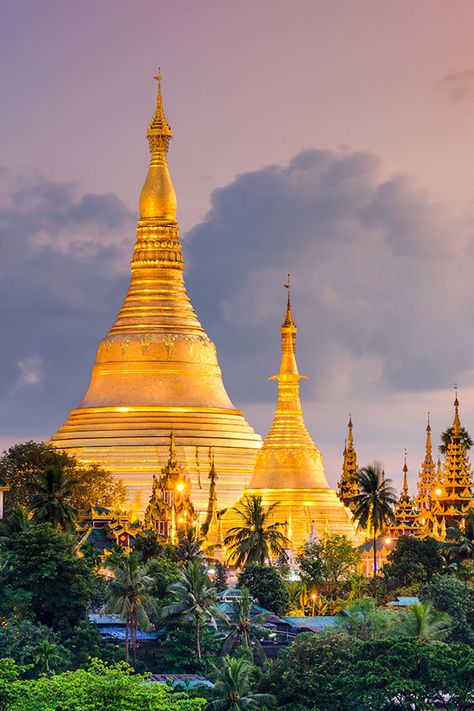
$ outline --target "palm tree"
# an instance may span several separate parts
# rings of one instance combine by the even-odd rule
[[[27,512],[21,505],[16,505],[10,509],[4,519],[0,521],[0,538],[7,538],[16,533],[22,532],[28,527],[29,521]]]
[[[173,601],[162,609],[161,622],[172,622],[182,618],[190,618],[194,620],[197,658],[202,659],[201,646],[201,622],[206,621],[217,627],[216,618],[227,621],[227,617],[216,607],[216,599],[217,591],[208,576],[205,568],[200,560],[189,561],[183,570],[179,571],[180,579],[170,584],[167,590],[174,597]]]
[[[224,656],[221,668],[217,669],[216,680],[212,693],[215,698],[206,704],[204,711],[235,711],[263,706],[272,706],[275,702],[274,697],[268,694],[252,692],[252,679],[253,665],[244,658],[235,658]]]
[[[396,493],[389,485],[391,481],[385,479],[377,462],[358,471],[356,476],[360,494],[354,497],[355,508],[353,514],[359,528],[372,531],[373,537],[373,597],[377,602],[377,551],[376,547],[377,537],[383,530],[388,522],[395,521],[392,507],[396,500]]]
[[[51,675],[53,673],[54,669],[61,665],[62,660],[62,656],[60,653],[58,645],[47,640],[43,640],[38,646],[35,656],[35,664],[38,671],[41,674]]]
[[[453,427],[451,426],[444,431],[441,436],[441,443],[438,448],[440,453],[444,455],[447,453],[448,446],[451,442]],[[473,444],[473,441],[468,431],[462,426],[460,428],[460,440],[466,453],[470,450]]]
[[[224,641],[222,652],[228,656],[237,646],[245,646],[250,650],[255,649],[256,655],[260,660],[264,658],[265,654],[258,638],[266,635],[266,630],[263,624],[267,617],[264,612],[251,617],[252,601],[250,597],[249,590],[244,586],[241,590],[241,596],[232,600],[233,608],[233,614],[231,618],[231,622],[233,629]]]
[[[474,561],[474,511],[471,507],[459,525],[453,526],[447,529],[447,534],[448,540],[440,544],[442,552],[446,553],[447,558],[456,562],[461,562],[466,560],[470,560]]]
[[[136,658],[137,630],[150,630],[151,624],[149,614],[156,614],[155,606],[150,592],[154,585],[154,579],[148,572],[147,566],[142,564],[139,555],[133,552],[118,559],[110,566],[114,577],[109,581],[109,602],[106,609],[109,613],[118,614],[126,620],[125,643],[125,660],[128,661],[130,646],[133,650],[134,656]]]
[[[74,530],[76,511],[69,502],[75,482],[65,477],[63,470],[54,466],[48,466],[43,473],[38,476],[36,480],[31,486],[32,492],[31,507],[35,521],[51,523],[55,529],[70,531]]]
[[[398,628],[398,632],[403,635],[415,639],[421,643],[426,643],[434,641],[440,641],[446,638],[452,627],[452,620],[450,615],[445,612],[438,612],[434,610],[431,602],[424,603],[420,603],[411,607],[406,611],[400,614]]]
[[[285,554],[285,550],[289,547],[290,541],[282,531],[284,524],[279,522],[270,523],[272,513],[278,505],[278,501],[271,505],[266,510],[262,504],[262,497],[258,495],[245,495],[242,502],[232,509],[240,516],[243,525],[229,529],[225,542],[237,568],[254,563],[264,565],[271,555],[277,557]]]
[[[198,559],[202,559],[203,556],[202,551],[203,539],[199,536],[194,528],[189,527],[184,530],[178,530],[178,541],[176,551],[178,557],[178,561],[186,564],[187,563]]]

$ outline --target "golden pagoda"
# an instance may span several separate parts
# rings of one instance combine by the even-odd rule
[[[353,511],[355,508],[355,498],[360,493],[357,481],[357,474],[358,468],[356,451],[354,447],[353,436],[353,427],[352,418],[350,415],[348,425],[348,435],[343,454],[343,463],[341,477],[338,483],[338,496],[343,503]]]
[[[282,356],[279,374],[270,378],[278,382],[278,400],[272,425],[257,456],[253,477],[245,493],[249,495],[260,495],[264,506],[279,502],[272,516],[272,522],[286,522],[288,535],[294,550],[298,550],[315,534],[321,539],[328,534],[344,534],[359,545],[364,540],[356,533],[350,512],[339,499],[335,490],[329,487],[325,474],[321,452],[316,447],[305,425],[299,394],[299,381],[306,377],[299,374],[295,356],[297,328],[291,315],[290,286],[288,279],[288,299],[285,319],[281,327]],[[239,524],[234,511],[230,510],[224,516],[226,529]]]
[[[237,499],[251,476],[261,440],[232,403],[224,387],[214,344],[204,331],[189,300],[184,281],[184,265],[178,234],[176,215],[176,196],[167,165],[167,154],[172,132],[164,114],[161,90],[161,75],[157,74],[158,90],[155,113],[147,131],[151,157],[147,176],[140,197],[140,214],[131,266],[131,283],[122,307],[111,329],[99,345],[88,389],[79,407],[71,411],[67,420],[52,438],[53,443],[87,463],[98,462],[126,484],[132,506],[141,513],[150,494],[158,456],[166,451],[170,429],[174,431],[181,461],[190,476],[195,507],[199,511],[206,512],[207,492],[200,487],[195,447],[213,447],[222,482],[222,506],[228,506]]]

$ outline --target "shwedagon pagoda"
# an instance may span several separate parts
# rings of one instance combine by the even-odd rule
[[[281,328],[281,363],[278,375],[272,376],[279,388],[274,420],[264,442],[230,400],[224,385],[214,343],[208,338],[191,304],[184,281],[184,265],[178,233],[176,196],[166,161],[172,133],[163,109],[160,73],[155,114],[146,131],[151,155],[148,171],[140,197],[137,236],[132,258],[130,286],[121,309],[108,334],[99,344],[90,382],[82,401],[53,436],[51,442],[85,462],[100,464],[125,483],[133,516],[144,517],[144,525],[173,540],[180,526],[196,525],[202,527],[209,547],[222,550],[223,533],[236,523],[232,507],[246,494],[259,494],[265,506],[278,502],[275,520],[284,521],[293,550],[328,533],[346,534],[356,546],[364,541],[352,520],[358,464],[350,418],[338,492],[328,486],[322,456],[305,426],[299,394],[299,381],[305,377],[299,374],[296,359],[296,328],[291,306],[289,281],[286,313]],[[409,496],[405,458],[403,491],[395,508],[396,523],[389,532],[392,537],[409,534],[444,538],[448,521],[461,519],[473,501],[473,480],[469,461],[462,445],[457,393],[452,433],[444,464],[433,461],[430,423],[427,428],[426,455],[419,474],[417,495]],[[122,519],[120,530],[126,530],[126,518]]]

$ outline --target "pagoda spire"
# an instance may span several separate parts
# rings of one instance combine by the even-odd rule
[[[425,456],[420,469],[418,479],[416,500],[420,510],[421,515],[431,508],[433,492],[435,485],[436,476],[435,469],[435,463],[432,454],[432,445],[430,417],[429,411],[426,431],[425,452]]]
[[[403,477],[403,482],[402,495],[401,500],[409,501],[408,484],[408,476],[407,457],[407,451],[405,448],[404,452],[404,456]]]
[[[279,373],[268,379],[278,381],[278,398],[273,422],[262,447],[257,456],[257,461],[249,489],[272,488],[329,488],[324,472],[321,454],[314,444],[304,422],[299,393],[299,380],[308,378],[299,374],[295,356],[297,327],[293,319],[289,281],[283,285],[288,291],[285,317],[280,329],[281,339],[281,360]]]
[[[154,219],[161,218],[174,220],[176,216],[177,199],[167,165],[167,154],[172,136],[172,132],[164,114],[161,86],[162,77],[160,69],[155,77],[158,83],[158,87],[155,112],[154,116],[147,129],[147,135],[151,157],[147,177],[140,196],[140,219]]]
[[[356,509],[356,498],[360,492],[357,480],[357,473],[358,469],[357,462],[357,455],[354,446],[352,417],[349,414],[348,428],[348,432],[343,455],[343,461],[341,477],[338,483],[338,495],[342,502],[352,510]]]
[[[395,525],[390,526],[389,531],[391,536],[396,537],[403,535],[417,535],[422,529],[422,524],[419,518],[419,511],[416,501],[409,496],[408,480],[407,451],[405,448],[404,452],[403,479],[402,493],[394,506]]]

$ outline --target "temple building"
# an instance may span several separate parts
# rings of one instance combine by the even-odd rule
[[[339,500],[335,490],[329,487],[326,477],[321,453],[314,443],[305,425],[299,394],[299,381],[306,377],[299,374],[295,356],[297,328],[293,319],[288,282],[288,298],[285,318],[280,330],[282,355],[279,374],[270,378],[278,382],[278,397],[275,414],[271,427],[258,454],[252,479],[245,493],[251,495],[261,495],[264,507],[279,502],[272,515],[274,522],[287,523],[287,535],[290,539],[294,550],[301,548],[315,533],[321,540],[325,534],[345,534],[356,544],[363,543],[363,538],[356,533],[350,510]],[[228,510],[224,517],[225,530],[239,524],[233,512]]]
[[[159,478],[153,475],[152,493],[146,510],[144,519],[145,529],[154,531],[169,542],[175,545],[180,530],[184,531],[195,524],[196,514],[190,496],[190,483],[177,459],[174,435],[172,430],[170,437],[169,454],[167,463],[161,470]]]
[[[460,523],[464,518],[474,502],[473,491],[473,479],[469,459],[462,439],[461,424],[459,416],[459,402],[457,392],[454,403],[455,411],[450,441],[447,448],[441,479],[437,484],[433,494],[433,505],[431,509],[434,518],[433,523],[445,529],[454,523]]]
[[[221,481],[221,506],[226,507],[233,503],[250,480],[261,439],[231,402],[224,386],[214,344],[204,331],[190,302],[184,282],[184,267],[176,216],[177,201],[167,164],[167,155],[172,133],[164,113],[161,90],[161,75],[157,74],[158,90],[155,113],[147,131],[151,157],[147,176],[140,197],[140,214],[132,260],[130,286],[119,314],[105,338],[100,342],[88,389],[78,408],[72,410],[64,424],[52,438],[52,443],[86,463],[96,462],[111,472],[127,486],[130,503],[137,514],[143,513],[152,490],[157,455],[167,452],[169,432],[173,430],[180,459],[190,478],[196,510],[205,513],[207,504],[207,488],[201,486],[196,450],[212,446]]]
[[[406,535],[418,535],[422,529],[422,524],[420,520],[419,509],[415,500],[409,495],[408,482],[408,469],[406,457],[406,451],[405,454],[403,472],[403,486],[401,494],[394,506],[394,511],[395,523],[390,526],[389,531],[389,537],[394,538]]]
[[[354,447],[353,436],[353,427],[352,418],[350,415],[348,425],[348,434],[343,454],[343,463],[341,477],[338,483],[338,496],[343,503],[353,511],[356,507],[355,498],[360,493],[357,481],[357,474],[358,468],[356,451]]]

